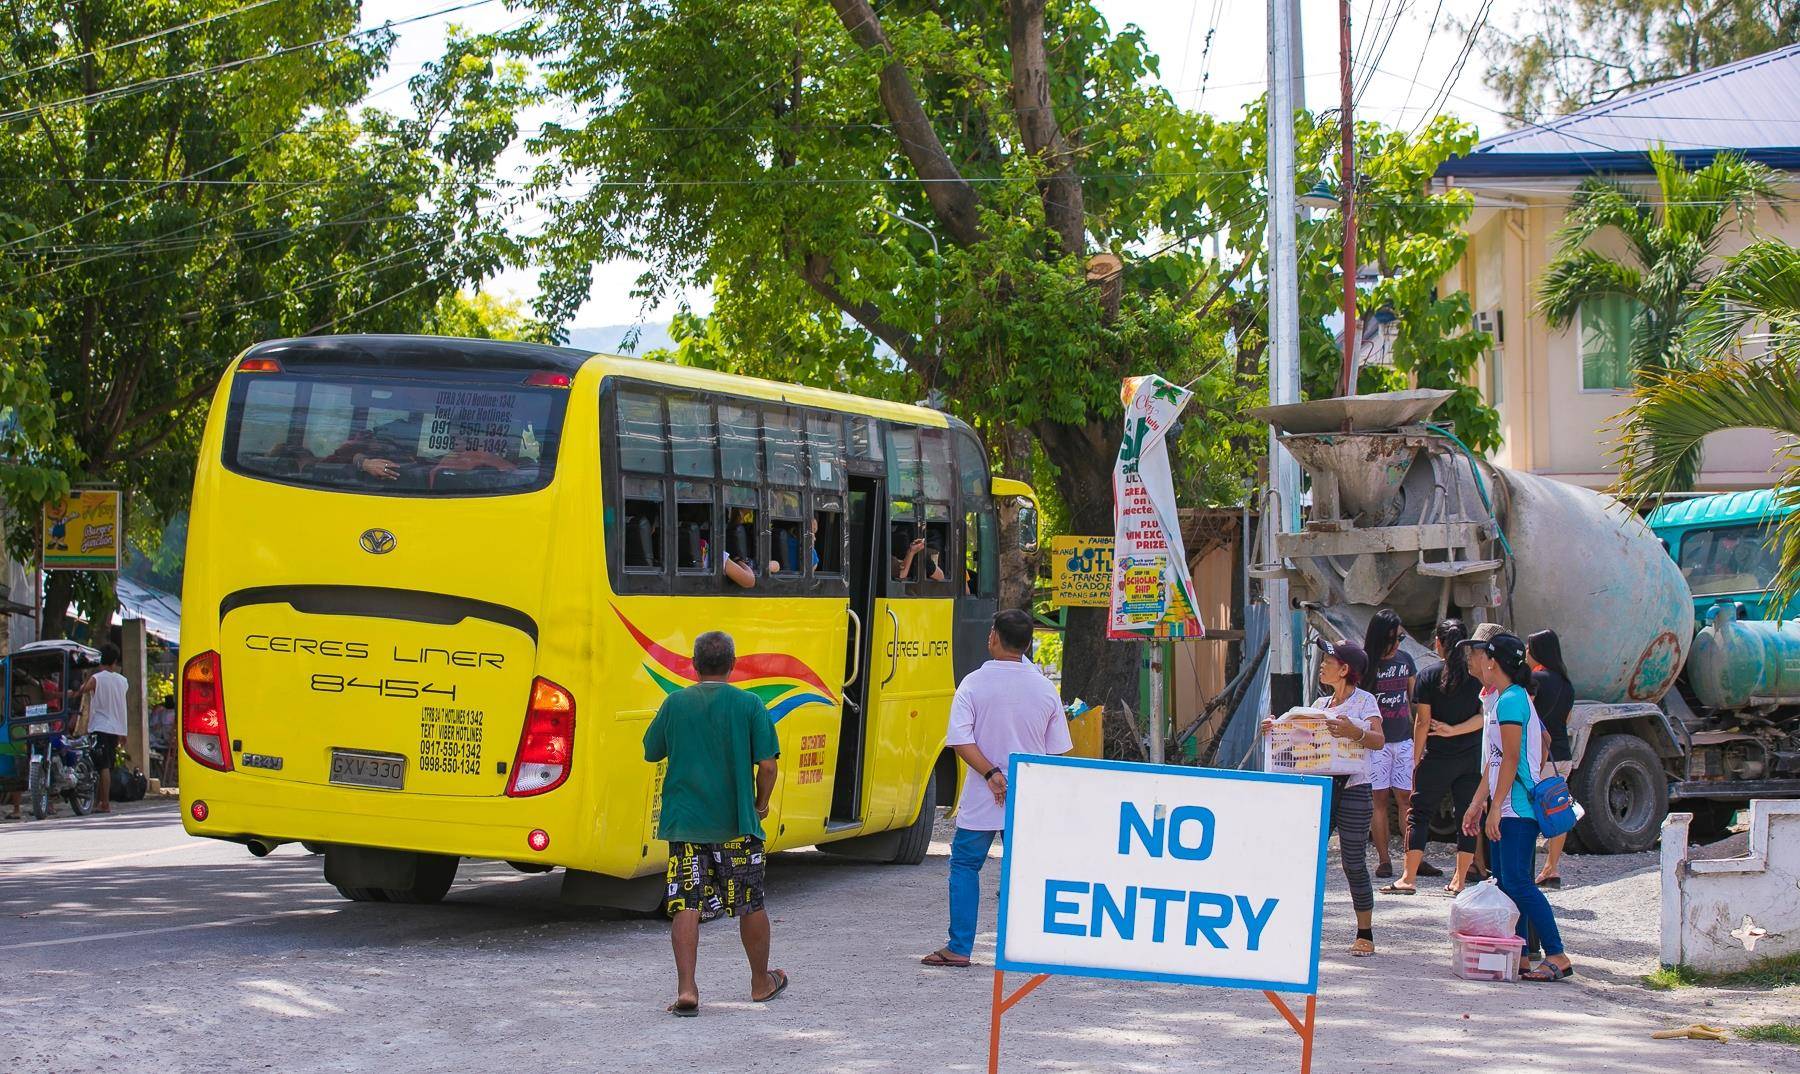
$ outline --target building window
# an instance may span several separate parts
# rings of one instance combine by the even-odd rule
[[[1581,345],[1581,388],[1585,391],[1628,391],[1634,385],[1634,372],[1631,357],[1635,317],[1641,306],[1630,299],[1620,296],[1607,296],[1583,302],[1578,313]]]

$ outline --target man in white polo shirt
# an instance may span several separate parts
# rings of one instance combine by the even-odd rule
[[[922,959],[927,966],[968,968],[980,903],[980,872],[997,834],[1004,828],[1008,762],[1013,754],[1063,754],[1072,748],[1067,719],[1054,685],[1024,657],[1032,642],[1033,624],[1027,612],[1008,610],[995,615],[987,644],[991,659],[966,677],[958,688],[951,707],[947,743],[969,768],[959,800],[949,875],[949,925],[947,945]]]
[[[103,667],[82,685],[80,694],[93,694],[89,725],[89,732],[94,736],[93,761],[98,777],[98,801],[96,813],[109,813],[112,773],[119,744],[127,735],[127,697],[128,681],[119,671],[122,655],[117,647],[109,643],[102,647]]]

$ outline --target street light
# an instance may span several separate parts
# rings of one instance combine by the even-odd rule
[[[919,222],[894,211],[875,206],[875,210],[898,221],[908,224],[926,234],[932,245],[934,256],[934,265],[941,266],[941,253],[936,235],[930,228]],[[935,356],[941,360],[942,341],[941,330],[941,288],[934,287],[933,294],[934,320],[934,344]]]
[[[1324,210],[1333,210],[1339,208],[1340,202],[1335,186],[1325,179],[1321,178],[1306,192],[1298,197],[1298,204],[1308,208]]]

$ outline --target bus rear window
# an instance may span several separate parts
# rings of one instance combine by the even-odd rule
[[[282,376],[258,375],[239,377],[234,386],[226,434],[225,463],[241,474],[307,487],[414,496],[451,496],[525,492],[545,486],[551,477],[567,391],[422,374],[403,378]]]

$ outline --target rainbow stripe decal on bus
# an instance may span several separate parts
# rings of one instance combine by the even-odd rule
[[[815,671],[797,658],[781,653],[753,653],[739,656],[729,682],[757,696],[767,708],[774,722],[800,707],[809,704],[837,705],[836,697]],[[699,681],[692,660],[661,645],[645,634],[614,605],[614,612],[648,658],[643,666],[654,682],[668,695]]]

